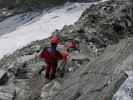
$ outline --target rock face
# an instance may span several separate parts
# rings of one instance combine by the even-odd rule
[[[16,3],[16,0],[11,0],[13,1],[9,0],[0,0],[0,8],[4,8],[8,7],[9,8],[15,7]]]
[[[80,51],[74,51],[70,52],[71,58],[65,66],[61,71],[63,71],[63,77],[59,77],[60,71],[57,74],[57,78],[51,81],[46,80],[44,77],[45,72],[39,73],[42,68],[44,64],[38,57],[37,54],[44,48],[48,46],[49,39],[42,40],[36,41],[25,47],[15,52],[9,56],[5,56],[0,62],[0,67],[5,70],[1,72],[1,79],[7,72],[9,77],[8,81],[2,87],[13,86],[8,92],[5,87],[4,92],[0,89],[0,99],[5,100],[13,100],[15,97],[15,100],[111,100],[113,96],[128,76],[125,72],[127,70],[132,70],[133,60],[133,40],[132,36],[133,32],[133,1],[129,0],[111,0],[106,2],[91,6],[91,7],[84,12],[80,18],[75,24],[70,26],[66,26],[59,32],[59,36],[66,38],[66,40],[75,40],[79,46]]]
[[[0,85],[4,85],[6,83],[8,79],[8,75],[6,71],[2,70],[0,70]]]

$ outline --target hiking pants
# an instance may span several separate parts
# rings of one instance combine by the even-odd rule
[[[54,79],[55,77],[56,72],[57,68],[57,63],[48,63],[46,68],[46,72],[45,77],[48,79]]]

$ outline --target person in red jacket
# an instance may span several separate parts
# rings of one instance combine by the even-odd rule
[[[47,65],[46,68],[46,72],[45,77],[48,79],[54,79],[55,77],[56,72],[58,63],[58,61],[63,59],[64,57],[63,56],[56,48],[60,41],[59,37],[57,36],[53,36],[51,39],[51,47],[50,47],[45,50],[40,54],[40,58],[41,58],[45,61]]]
[[[75,50],[76,50],[80,51],[78,45],[75,41],[69,41],[66,45],[66,46],[68,49],[68,51]]]

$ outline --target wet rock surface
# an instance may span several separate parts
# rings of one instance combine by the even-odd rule
[[[132,61],[133,49],[133,38],[131,37],[133,32],[133,19],[132,21],[133,15],[133,8],[132,6],[133,2],[129,0],[111,0],[106,2],[91,6],[91,7],[84,12],[79,20],[73,25],[69,26],[65,26],[59,33],[60,36],[65,37],[67,41],[71,40],[75,40],[79,46],[79,51],[70,52],[71,57],[67,64],[57,72],[57,78],[51,81],[45,79],[44,74],[45,76],[45,71],[39,73],[45,63],[41,60],[38,56],[42,49],[49,46],[49,39],[39,40],[41,41],[36,41],[25,47],[15,52],[11,55],[7,56],[0,60],[0,64],[1,68],[0,73],[0,80],[8,75],[8,80],[4,81],[0,81],[2,84],[0,87],[0,99],[3,100],[111,100],[113,96],[128,76],[124,71],[133,69],[132,65],[133,59]],[[63,73],[63,77],[60,77],[60,73],[64,72]],[[61,61],[59,65],[63,65]]]

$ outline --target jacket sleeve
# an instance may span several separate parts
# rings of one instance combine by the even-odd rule
[[[46,61],[47,62],[51,61],[50,60],[49,54],[47,50],[45,51],[44,51],[40,54],[40,58]]]
[[[45,47],[42,51],[39,56],[40,58],[44,58],[44,56],[48,48],[49,47]]]

